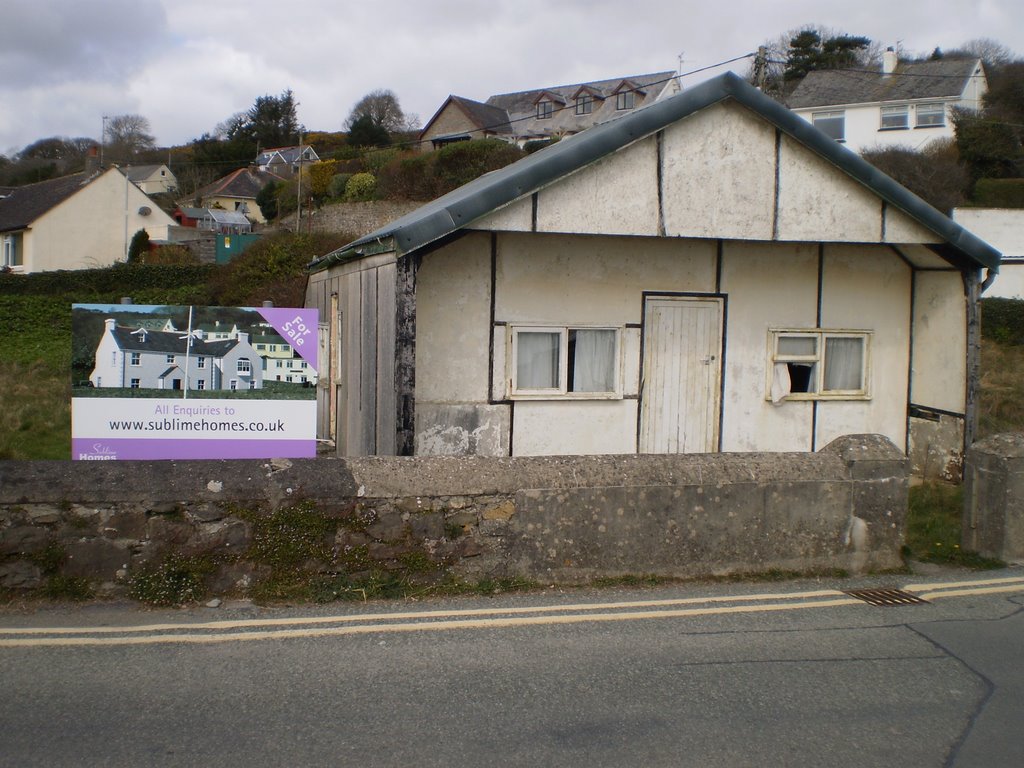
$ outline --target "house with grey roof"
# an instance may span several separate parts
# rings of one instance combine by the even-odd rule
[[[320,372],[320,437],[335,440],[340,455],[395,454],[526,455],[815,451],[843,435],[877,432],[905,451],[922,473],[955,472],[965,446],[973,440],[978,406],[978,299],[985,277],[998,270],[1001,254],[824,133],[730,72],[616,120],[600,124],[474,181],[311,263],[305,304],[320,309],[323,358],[334,362]]]
[[[955,137],[950,114],[955,106],[979,111],[988,86],[981,59],[946,59],[908,63],[898,62],[896,54],[891,49],[885,52],[880,70],[851,69],[812,71],[798,85],[788,100],[788,106],[798,115],[855,152],[895,146],[917,149],[934,140]]]
[[[498,138],[521,146],[529,141],[557,138],[574,134],[592,126],[648,106],[679,91],[680,87],[674,70],[517,92],[493,95],[483,103],[451,94],[427,123],[419,135],[421,149],[430,150],[454,142],[480,138]]]
[[[146,195],[121,169],[115,167],[101,172],[75,174],[20,187],[8,188],[0,197],[0,247],[3,259],[2,267],[19,274],[53,270],[104,267],[126,260],[131,237],[140,230],[145,230],[152,240],[166,240],[174,220],[153,203]]]
[[[259,171],[267,172],[286,177],[298,172],[300,166],[317,162],[321,160],[311,145],[303,145],[302,146],[282,147],[263,150],[256,158],[255,164]]]
[[[210,209],[219,209],[239,213],[257,223],[267,223],[256,200],[257,195],[270,181],[281,182],[283,178],[273,173],[252,168],[242,168],[234,171],[202,188],[196,192],[195,198],[199,200],[201,206]]]
[[[152,164],[150,165],[129,166],[123,169],[127,177],[147,195],[176,193],[178,187],[176,177],[166,164]]]
[[[93,387],[176,390],[226,390],[261,389],[263,380],[262,361],[245,333],[239,333],[232,339],[205,340],[202,333],[151,330],[143,326],[135,328],[118,326],[115,319],[108,318],[96,350],[95,366],[89,378]]]

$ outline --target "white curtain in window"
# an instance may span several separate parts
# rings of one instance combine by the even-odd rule
[[[573,392],[615,392],[615,330],[582,330],[571,331],[575,336],[575,352],[573,361]]]
[[[519,331],[517,335],[517,374],[516,385],[519,390],[557,389],[559,384],[560,333]]]
[[[774,405],[780,404],[791,392],[791,381],[788,364],[784,362],[774,364],[771,388],[771,400]]]
[[[825,367],[823,391],[857,391],[863,389],[862,375],[863,367],[863,338],[829,337],[825,339]]]

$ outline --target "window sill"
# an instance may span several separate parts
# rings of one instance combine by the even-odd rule
[[[872,400],[871,394],[823,394],[801,393],[792,393],[783,397],[780,403],[789,402],[830,401],[868,401]],[[769,394],[765,399],[767,402],[771,402],[771,398]]]
[[[878,129],[879,132],[902,131],[909,130],[909,126],[901,126],[899,127],[882,127]]]
[[[939,129],[947,127],[945,124],[937,124],[935,125],[918,125],[914,127],[914,130],[921,130],[934,129],[938,128]]]
[[[588,401],[604,401],[623,400],[623,394],[614,392],[604,393],[583,392],[579,393],[517,393],[508,395],[508,399],[514,401],[561,401],[565,402]]]

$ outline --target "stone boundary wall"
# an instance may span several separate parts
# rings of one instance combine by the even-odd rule
[[[976,443],[968,450],[964,469],[964,520],[962,546],[965,550],[1009,562],[1024,562],[1024,433],[1010,433],[991,437]]]
[[[378,572],[403,573],[414,579],[475,581],[514,578],[550,583],[582,583],[598,578],[647,575],[675,577],[834,569],[856,572],[900,566],[908,485],[908,461],[884,436],[846,436],[814,454],[731,454],[504,458],[438,457],[196,462],[0,462],[0,588],[34,590],[56,576],[87,579],[109,594],[123,593],[133,574],[172,555],[208,557],[207,593],[243,595],[285,565],[356,582]]]
[[[312,216],[307,212],[303,213],[302,226],[304,232],[309,225],[316,232],[345,232],[357,237],[373,231],[423,206],[424,202],[368,201],[364,202],[329,204],[313,211]],[[288,229],[295,229],[295,213],[281,219],[279,226]]]

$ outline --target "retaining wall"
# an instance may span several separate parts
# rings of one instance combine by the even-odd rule
[[[908,483],[908,461],[884,436],[844,436],[815,454],[713,454],[673,456],[328,458],[303,460],[196,462],[0,462],[0,585],[8,589],[38,589],[55,576],[87,577],[107,592],[120,592],[133,574],[172,553],[211,557],[206,587],[214,594],[245,594],[281,564],[266,555],[277,551],[267,537],[295,535],[311,555],[299,565],[308,571],[358,580],[380,572],[403,572],[416,579],[478,580],[517,577],[549,583],[580,583],[600,577],[639,575],[690,577],[786,570],[842,569],[854,572],[900,566]],[[313,528],[295,529],[296,510],[319,521]]]

